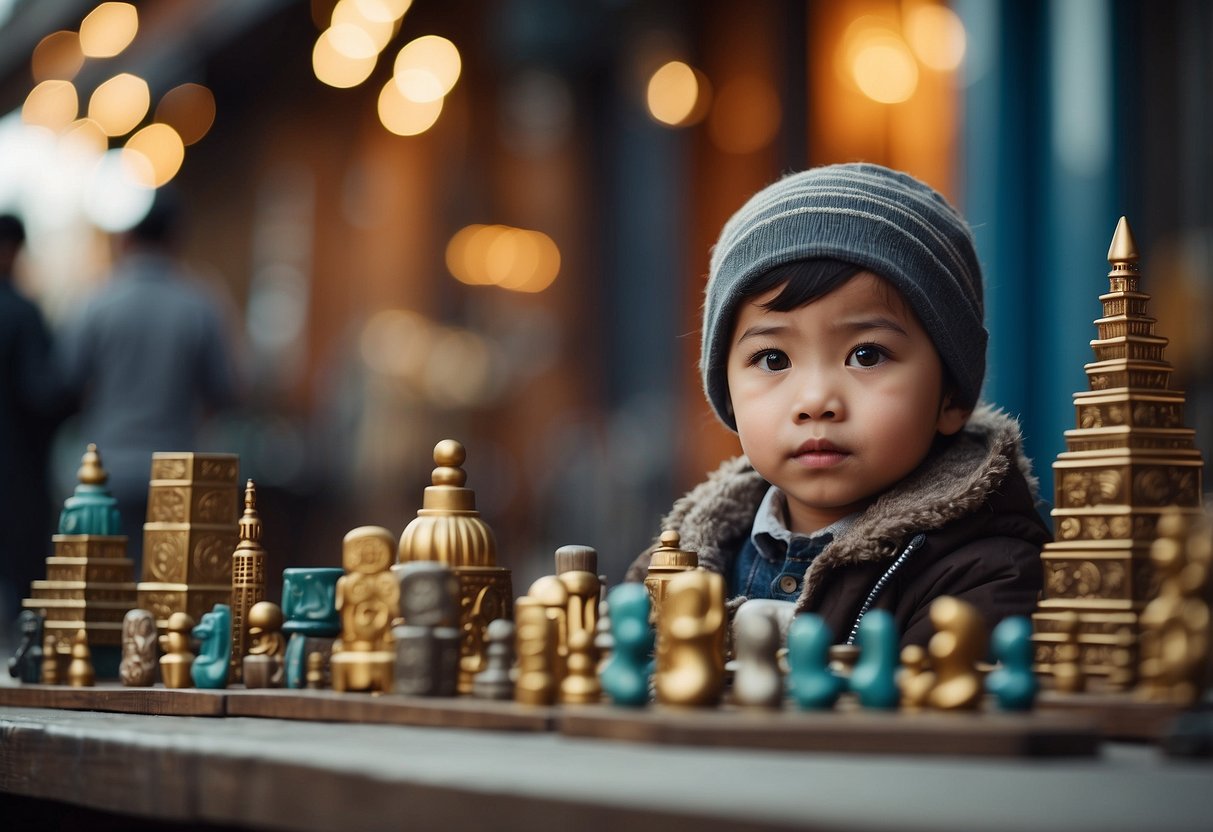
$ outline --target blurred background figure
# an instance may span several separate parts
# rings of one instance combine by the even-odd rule
[[[80,439],[96,443],[109,476],[108,487],[117,499],[130,556],[139,564],[152,452],[199,450],[199,428],[207,412],[235,402],[237,386],[223,309],[217,298],[178,264],[174,257],[182,220],[182,205],[174,190],[161,189],[146,216],[127,232],[115,237],[117,260],[111,278],[66,326],[61,341],[62,365],[67,385],[80,402]]]
[[[48,488],[48,455],[52,433],[64,414],[65,401],[51,360],[51,341],[39,308],[18,292],[14,284],[15,265],[25,239],[24,225],[17,217],[3,214],[0,218],[0,620],[7,622],[17,615],[21,598],[28,594],[31,581],[38,578],[49,547],[54,519]]]

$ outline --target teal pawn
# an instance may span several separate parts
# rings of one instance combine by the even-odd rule
[[[607,599],[615,648],[600,675],[600,682],[603,689],[615,704],[627,707],[643,707],[649,700],[649,680],[652,670],[650,655],[653,649],[654,635],[649,623],[650,601],[648,591],[642,583],[626,583],[611,589]]]
[[[1032,627],[1029,619],[1022,616],[1004,618],[994,629],[991,638],[992,651],[998,665],[986,678],[986,690],[995,696],[1000,709],[1008,711],[1031,711],[1038,690],[1039,684],[1032,670],[1032,648],[1031,641]]]
[[[832,640],[832,634],[829,627],[821,617],[811,613],[804,613],[794,618],[789,628],[787,660],[790,668],[789,685],[791,696],[802,710],[824,710],[832,708],[845,686],[845,681],[828,669],[828,655]]]
[[[59,520],[58,533],[65,535],[84,535],[115,536],[121,534],[121,520],[116,500],[105,487],[108,477],[95,444],[89,444],[77,474],[79,483],[75,488],[73,496],[66,498]]]
[[[883,610],[870,610],[862,618],[858,628],[857,641],[861,649],[860,656],[851,676],[850,687],[863,707],[875,709],[896,709],[900,699],[900,692],[896,683],[896,674],[899,659],[898,638],[895,622],[891,614]]]
[[[195,626],[191,632],[193,637],[201,641],[200,650],[191,668],[191,677],[196,687],[202,689],[221,689],[226,687],[231,653],[231,608],[225,604],[216,604],[210,612],[204,613],[199,624]]]

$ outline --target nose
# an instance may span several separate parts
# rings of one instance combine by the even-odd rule
[[[831,378],[831,373],[818,371],[806,371],[797,387],[797,392],[793,410],[797,422],[812,421],[837,421],[844,415],[842,399],[837,385]]]

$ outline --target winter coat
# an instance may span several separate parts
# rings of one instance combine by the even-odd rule
[[[927,612],[931,601],[946,594],[974,603],[990,627],[1006,616],[1031,614],[1042,586],[1041,549],[1051,536],[1035,508],[1037,483],[1023,450],[1017,421],[987,406],[978,407],[961,433],[871,504],[808,565],[795,610],[816,612],[830,625],[836,643],[851,642],[859,619],[867,609],[886,609],[895,616],[902,644],[925,644],[934,632]],[[741,455],[725,462],[705,481],[676,502],[661,526],[680,532],[682,549],[698,552],[700,566],[726,576],[749,535],[759,503],[770,486]],[[643,580],[655,543],[629,567],[627,580]]]

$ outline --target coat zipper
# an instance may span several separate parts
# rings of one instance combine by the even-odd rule
[[[893,575],[915,551],[921,547],[925,541],[925,533],[917,533],[909,542],[905,548],[896,559],[878,580],[866,598],[854,623],[846,643],[848,645],[853,645],[857,636],[861,620],[881,593]]]

